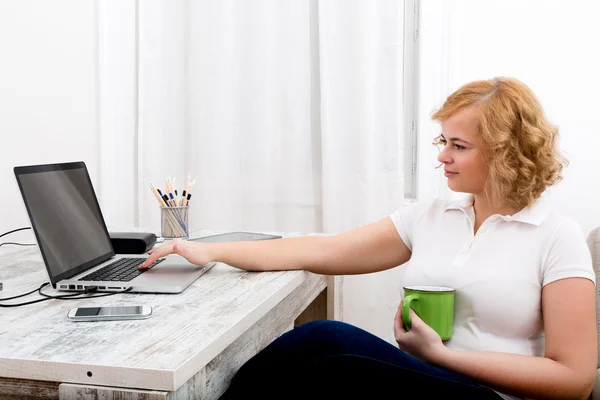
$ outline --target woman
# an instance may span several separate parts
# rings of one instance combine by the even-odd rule
[[[405,331],[398,312],[394,322],[394,333],[398,348],[360,329],[340,322],[318,321],[304,324],[281,336],[245,364],[237,373],[223,398],[325,398],[356,397],[379,398],[390,392],[394,398],[437,397],[485,399],[514,398],[588,398],[595,380],[597,360],[594,272],[582,232],[574,221],[550,210],[542,192],[560,180],[564,160],[557,154],[557,130],[548,123],[538,102],[529,88],[516,79],[499,78],[466,84],[451,95],[432,118],[440,122],[442,132],[435,143],[444,147],[438,157],[451,190],[470,194],[465,200],[421,202],[395,211],[390,217],[336,236],[292,238],[257,242],[217,243],[171,242],[153,251],[146,263],[174,252],[199,265],[217,260],[242,269],[256,271],[305,269],[323,275],[364,274],[404,265],[403,285],[436,285],[456,288],[454,336],[443,343],[438,334],[412,313],[412,330]]]

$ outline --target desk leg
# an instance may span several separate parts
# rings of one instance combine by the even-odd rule
[[[331,320],[342,321],[343,319],[343,293],[342,289],[344,276],[328,276],[327,279],[327,319]]]
[[[294,321],[295,326],[311,321],[328,319],[327,310],[328,310],[327,295],[327,288],[320,293]]]

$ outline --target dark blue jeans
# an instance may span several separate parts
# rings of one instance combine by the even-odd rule
[[[430,365],[411,356],[387,342],[357,327],[341,322],[324,320],[306,323],[281,336],[252,358],[239,369],[221,400],[242,399],[317,399],[365,398],[424,399],[446,398],[469,399],[502,399],[495,392],[460,374]]]

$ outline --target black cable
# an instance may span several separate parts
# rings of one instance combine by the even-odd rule
[[[31,227],[23,227],[6,232],[0,235],[0,238],[7,235],[20,231],[31,229]],[[4,243],[1,243],[0,246],[7,244],[19,245],[23,246],[36,245],[34,244],[24,244],[12,242],[8,242]],[[33,293],[35,290],[34,291],[21,295],[15,296],[8,299],[12,299],[22,297],[29,294]],[[0,281],[0,291],[2,288],[2,284]]]
[[[83,293],[76,293],[56,296],[52,296],[44,293],[41,290],[50,283],[46,282],[36,289],[27,293],[15,296],[8,298],[4,298],[0,299],[0,301],[8,300],[17,298],[22,297],[35,292],[38,291],[44,298],[22,303],[12,304],[0,304],[0,308],[4,308],[15,307],[38,303],[44,301],[55,299],[62,300],[68,300],[87,299],[91,298],[104,297],[116,294],[123,293],[131,291],[134,287],[130,287],[123,291],[107,293],[95,296],[74,297],[96,292],[98,287],[93,286],[88,289]]]
[[[31,227],[22,227],[24,228],[20,228],[6,232],[0,235],[0,238],[7,235],[20,231],[31,229]],[[10,245],[29,246],[33,246],[37,245],[35,243],[31,244],[18,243],[14,242],[3,242],[5,243],[0,243],[0,246],[5,245]]]
[[[20,228],[6,232],[0,235],[0,238],[9,234],[20,231],[31,229],[31,227],[22,227],[24,228]]]
[[[29,244],[31,243],[24,244],[26,243],[8,242],[3,242],[5,243],[0,243],[0,246],[6,245],[10,245],[27,246],[36,246],[36,244],[34,243]]]
[[[46,286],[50,283],[47,282],[43,284],[38,288],[32,290],[32,291],[19,295],[11,297],[5,298],[0,298],[0,301],[10,300],[18,298],[23,297],[32,293],[39,290],[45,286]]]
[[[27,302],[14,304],[0,304],[0,308],[5,308],[22,306],[26,305],[33,304],[44,301],[50,300],[50,298],[41,298],[43,299],[39,299]],[[72,297],[82,294],[80,293],[73,293],[75,294],[64,295],[64,297]],[[44,287],[48,285],[48,283],[44,283],[36,290],[39,291]],[[21,297],[25,295],[19,295],[21,296],[15,296],[17,297]],[[5,300],[7,299],[0,299],[0,301]],[[30,294],[34,292],[32,292],[27,293]]]

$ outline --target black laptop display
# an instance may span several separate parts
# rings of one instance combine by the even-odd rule
[[[34,166],[16,167],[14,170],[33,228],[53,286],[60,280],[72,276],[104,261],[115,255],[102,214],[87,171],[83,162]]]

